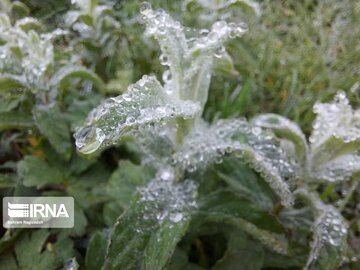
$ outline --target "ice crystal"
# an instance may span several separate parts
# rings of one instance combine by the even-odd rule
[[[190,172],[204,168],[211,162],[220,163],[224,155],[232,155],[244,161],[256,171],[260,173],[278,195],[282,198],[284,205],[291,205],[293,199],[288,186],[284,181],[296,177],[296,166],[288,161],[283,150],[276,145],[272,138],[263,134],[260,128],[251,126],[244,119],[236,119],[234,120],[221,120],[211,126],[204,123],[195,129],[185,138],[184,143],[173,156],[172,161],[176,166],[180,166]]]
[[[196,209],[196,184],[191,180],[186,180],[180,183],[176,183],[176,178],[174,170],[170,166],[159,170],[156,177],[146,186],[138,189],[140,196],[140,202],[144,203],[145,207],[143,210],[143,218],[146,220],[155,220],[160,224],[165,221],[169,221],[173,223],[177,223],[189,218],[189,214]]]

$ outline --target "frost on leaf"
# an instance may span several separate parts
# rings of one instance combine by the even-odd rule
[[[143,218],[155,220],[160,224],[165,221],[168,220],[175,223],[179,222],[184,219],[188,218],[189,216],[185,214],[190,212],[195,209],[196,205],[195,196],[196,198],[196,186],[194,182],[190,180],[186,180],[182,183],[175,183],[175,173],[171,167],[160,169],[155,179],[150,182],[146,187],[140,188],[138,190],[140,194],[140,202],[146,202],[146,206],[144,209]]]
[[[301,189],[296,191],[296,194],[303,198],[304,200],[308,201],[312,208],[315,216],[315,220],[313,226],[313,241],[311,245],[311,251],[308,260],[304,269],[313,269],[314,265],[318,269],[337,269],[341,261],[344,250],[346,246],[346,241],[348,228],[348,224],[339,211],[333,206],[324,204],[318,196],[317,194],[307,191],[309,190]]]
[[[275,142],[271,137],[265,135],[259,127],[252,127],[244,119],[236,119],[234,120],[221,120],[210,126],[205,123],[200,124],[185,138],[184,143],[173,156],[172,161],[174,164],[179,165],[190,172],[200,169],[204,169],[211,162],[220,163],[224,155],[232,155],[242,160],[259,173],[271,187],[280,197],[284,205],[288,206],[293,203],[292,194],[286,181],[296,179],[297,167],[289,161],[285,153]]]
[[[267,128],[273,130],[276,135],[280,137],[288,140],[294,143],[297,157],[299,161],[303,161],[307,153],[308,149],[306,138],[299,126],[286,118],[279,115],[273,114],[265,114],[257,117],[252,120],[252,124],[260,127]]]
[[[163,73],[163,79],[165,83],[165,89],[174,96],[186,100],[198,100],[203,107],[207,99],[208,88],[210,84],[212,67],[212,58],[218,52],[224,50],[223,45],[228,39],[240,36],[247,31],[244,24],[227,23],[223,21],[216,22],[210,31],[204,29],[197,31],[195,37],[186,38],[184,28],[180,23],[175,21],[167,14],[161,10],[152,10],[151,6],[147,3],[143,3],[141,9],[141,13],[147,27],[146,33],[154,37],[159,42],[162,52],[160,59],[161,63],[170,68]]]
[[[346,181],[350,179],[352,175],[360,171],[360,157],[356,154],[351,154],[342,156],[322,165],[313,173],[312,178],[315,180],[322,181],[335,182]]]
[[[317,103],[314,107],[314,111],[317,115],[313,125],[313,132],[310,139],[313,155],[312,159],[315,167],[338,157],[355,151],[360,147],[360,110],[352,110],[348,100],[344,92],[339,92],[332,103]]]
[[[5,73],[20,76],[22,81],[30,88],[37,91],[37,88],[45,88],[45,74],[49,66],[53,65],[53,47],[49,39],[45,36],[39,35],[35,31],[31,30],[27,32],[22,29],[24,27],[26,21],[20,21],[15,26],[7,25],[1,25],[0,39],[7,42],[0,46],[0,69],[1,73]]]
[[[173,252],[177,244],[185,233],[189,225],[191,212],[196,208],[196,186],[192,180],[186,180],[180,183],[176,181],[175,173],[172,168],[167,167],[159,170],[157,176],[146,186],[139,189],[137,199],[125,213],[121,215],[116,223],[111,235],[103,269],[163,269]]]
[[[122,136],[132,133],[140,128],[149,127],[155,124],[166,122],[177,117],[186,118],[194,117],[200,110],[198,103],[187,101],[182,102],[173,100],[167,95],[162,87],[155,77],[144,75],[142,79],[129,87],[126,93],[117,97],[107,99],[98,107],[91,112],[87,118],[85,126],[79,129],[75,134],[76,144],[79,151],[85,154],[93,153],[100,148],[110,144],[116,144]]]

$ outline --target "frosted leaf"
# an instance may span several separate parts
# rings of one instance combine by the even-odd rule
[[[82,66],[78,65],[68,65],[59,69],[58,71],[54,73],[48,82],[49,86],[56,87],[60,85],[61,83],[67,79],[76,77],[86,79],[92,81],[97,87],[101,88],[103,87],[103,83],[100,77],[95,73]]]
[[[172,157],[173,163],[182,167],[190,172],[200,169],[204,169],[211,162],[220,163],[224,155],[232,155],[242,160],[259,173],[271,187],[280,197],[284,205],[288,206],[293,203],[292,195],[286,180],[296,180],[297,171],[297,167],[288,160],[284,151],[278,147],[271,137],[263,135],[261,129],[257,127],[251,127],[244,119],[237,119],[233,120],[223,120],[219,121],[212,126],[208,126],[204,123],[200,124],[184,139],[184,143]]]
[[[318,195],[305,189],[298,189],[296,194],[308,201],[312,208],[315,216],[315,220],[313,226],[313,241],[311,245],[311,251],[306,265],[304,269],[310,269],[315,264],[320,264],[322,269],[336,269],[341,261],[343,252],[346,245],[346,241],[348,229],[348,224],[339,211],[333,206],[324,204],[318,196]]]
[[[267,128],[273,130],[275,134],[281,138],[284,138],[294,143],[296,149],[296,153],[298,160],[303,162],[306,155],[307,155],[308,149],[306,138],[302,131],[297,124],[291,121],[286,118],[279,115],[273,114],[264,114],[259,116],[252,119],[252,124],[260,127]]]
[[[211,79],[211,74],[213,62],[213,56],[215,56],[219,50],[222,51],[225,42],[233,38],[242,36],[247,30],[247,26],[243,23],[228,23],[224,21],[219,21],[214,23],[210,31],[200,35],[196,38],[191,40],[191,44],[185,58],[185,63],[190,63],[185,71],[183,95],[186,99],[198,100],[203,107],[206,102]]]
[[[166,158],[172,155],[177,145],[176,136],[177,131],[176,124],[171,121],[166,123],[166,126],[162,123],[158,123],[150,126],[141,127],[134,134],[143,152],[154,161],[158,162],[161,164],[166,163]]]
[[[354,154],[352,155],[348,155],[342,156],[329,162],[322,165],[312,174],[312,178],[316,181],[322,181],[335,182],[346,181],[350,179],[352,175],[360,171],[360,156]]]
[[[21,76],[25,85],[35,91],[39,89],[46,89],[46,72],[52,65],[54,61],[53,52],[53,47],[50,40],[45,36],[37,34],[35,31],[31,30],[31,25],[25,26],[28,24],[34,24],[35,20],[26,17],[25,19],[18,21],[14,27],[10,25],[1,29],[0,35],[0,39],[6,41],[5,45],[0,46],[0,71],[3,73],[7,73],[16,76]],[[30,31],[25,31],[21,28],[26,28]]]
[[[206,20],[211,20],[221,15],[220,12],[225,10],[228,14],[233,8],[233,6],[238,4],[242,6],[243,7],[251,8],[256,15],[256,16],[260,16],[261,15],[261,11],[260,4],[254,1],[250,0],[204,0],[200,1],[194,0],[187,0],[183,2],[183,6],[184,8],[190,5],[194,2],[201,5],[201,8],[206,11],[205,14],[201,14],[201,19]]]
[[[162,59],[166,58],[166,63],[169,67],[169,71],[165,71],[171,75],[171,80],[165,81],[168,85],[164,87],[171,89],[173,95],[178,97],[183,86],[184,74],[183,69],[184,63],[184,56],[188,50],[185,36],[182,29],[183,29],[179,22],[174,21],[164,10],[153,10],[147,2],[141,4],[140,12],[146,25],[146,34],[154,37],[160,45],[162,53]]]
[[[163,77],[166,91],[169,95],[185,100],[198,100],[203,108],[207,99],[207,95],[211,79],[212,63],[213,56],[224,49],[223,45],[229,39],[241,36],[247,31],[246,25],[242,23],[237,24],[233,23],[227,23],[223,21],[215,22],[210,32],[204,29],[198,31],[198,37],[187,38],[184,33],[184,29],[179,22],[174,21],[169,15],[162,10],[153,10],[149,3],[142,3],[140,10],[146,25],[146,33],[154,37],[159,43],[162,51],[160,62],[164,65],[169,66],[169,70],[164,71]]]
[[[316,120],[314,121],[312,134],[310,138],[312,153],[313,151],[313,162],[315,167],[320,165],[325,162],[327,162],[341,155],[353,152],[360,147],[360,110],[353,111],[344,92],[338,92],[333,102],[329,103],[317,103],[314,107],[314,111],[317,115]]]
[[[17,21],[16,22],[15,27],[18,28],[23,29],[21,30],[27,31],[32,29],[37,30],[41,29],[43,27],[39,21],[37,19],[29,17],[26,17],[21,19]]]
[[[179,182],[175,174],[174,168],[168,167],[162,167],[154,178],[144,187],[139,188],[136,196],[131,206],[120,216],[115,225],[109,238],[109,242],[103,268],[106,269],[133,269],[133,266],[138,266],[143,269],[164,269],[176,246],[188,229],[190,221],[191,215],[197,207],[196,203],[197,187],[194,182],[190,180],[186,180]]]
[[[156,223],[161,224],[165,221],[169,221],[175,223],[188,219],[191,212],[196,209],[196,204],[197,188],[194,182],[190,180],[186,180],[183,182],[176,182],[176,176],[172,167],[166,167],[160,169],[154,179],[145,187],[137,188],[141,198],[138,200],[146,205],[143,211],[143,219],[156,220]]]
[[[279,236],[275,234],[259,228],[257,226],[250,222],[244,219],[238,217],[236,218],[229,218],[226,222],[238,227],[239,228],[255,238],[256,239],[260,241],[260,242],[271,250],[273,250],[280,254],[287,255],[289,254],[288,249],[287,242],[283,241]]]
[[[75,134],[76,144],[79,151],[86,154],[92,153],[100,148],[110,144],[116,144],[123,135],[132,134],[140,128],[149,127],[157,123],[165,123],[172,119],[179,118],[189,118],[193,117],[198,113],[200,109],[197,103],[189,101],[174,101],[167,95],[162,87],[155,77],[145,75],[136,83],[129,86],[128,91],[124,94],[114,98],[110,98],[106,100],[89,114],[84,127],[80,128]],[[99,129],[104,136],[104,140],[99,141],[96,132],[86,132],[90,129],[93,130]]]

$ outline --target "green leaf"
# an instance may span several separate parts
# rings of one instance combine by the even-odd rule
[[[244,162],[261,175],[263,179],[267,182],[276,194],[281,198],[283,205],[290,206],[293,204],[293,196],[287,181],[295,182],[297,176],[298,168],[291,161],[284,152],[268,134],[262,132],[260,128],[251,126],[243,119],[234,119],[230,120],[220,120],[210,126],[199,121],[197,125],[184,140],[183,144],[179,148],[177,152],[173,155],[172,160],[178,165],[190,172],[206,168],[208,164],[214,162],[221,163],[224,156],[234,156]]]
[[[19,1],[14,1],[11,5],[11,14],[17,18],[21,18],[27,16],[30,12],[30,10],[26,5]]]
[[[262,246],[252,240],[250,236],[245,234],[238,231],[234,231],[229,235],[228,246],[223,258],[217,261],[212,270],[259,270],[263,268],[264,252]]]
[[[171,81],[167,81],[169,84],[168,88],[169,88],[175,97],[179,97],[184,86],[184,57],[187,52],[187,43],[185,35],[176,22],[166,13],[152,10],[149,4],[144,4],[140,9],[147,28],[147,34],[154,37],[160,45],[162,56],[160,57],[164,59],[165,64],[169,66],[169,71],[171,75]]]
[[[198,101],[203,109],[206,101],[210,84],[213,59],[214,54],[220,49],[227,40],[236,36],[240,36],[246,30],[239,24],[228,24],[224,21],[216,22],[213,26],[210,32],[206,32],[200,37],[186,39],[183,28],[180,23],[173,20],[168,14],[161,10],[153,10],[149,4],[145,4],[141,6],[141,12],[147,27],[147,34],[154,36],[159,43],[162,51],[161,61],[163,65],[170,66],[163,74],[163,78],[165,82],[165,89],[171,92],[174,97],[186,100]]]
[[[13,90],[19,90],[26,89],[27,87],[22,78],[21,77],[9,74],[1,74],[0,77],[0,92],[5,92]]]
[[[92,235],[90,239],[88,248],[87,249],[85,261],[86,269],[89,270],[99,270],[103,266],[105,258],[107,246],[107,238],[105,234],[105,233],[97,231]]]
[[[176,184],[171,176],[166,172],[162,172],[159,176],[152,181],[145,187],[141,189],[139,195],[128,210],[124,214],[120,216],[111,234],[104,267],[103,270],[114,269],[162,269],[170,258],[178,242],[185,233],[188,227],[190,219],[190,211],[194,207],[195,199],[195,187],[193,183],[188,181]]]
[[[0,256],[0,269],[3,270],[18,270],[18,269],[14,255],[9,251],[8,252],[2,253]]]
[[[22,112],[16,111],[14,112],[4,112],[0,113],[0,130],[13,129],[33,128],[34,124],[33,119],[29,115]]]
[[[5,188],[14,187],[16,184],[15,180],[14,182],[14,177],[11,176],[13,175],[7,174],[0,174],[0,188]]]
[[[78,130],[75,135],[77,148],[84,154],[90,154],[107,145],[116,144],[123,136],[131,133],[141,128],[145,128],[151,125],[168,121],[177,117],[187,118],[192,117],[198,113],[199,109],[198,104],[190,101],[181,102],[172,100],[170,96],[169,97],[155,77],[145,76],[135,84],[128,87],[128,92],[118,97],[105,100],[100,106],[92,111],[89,115],[85,126]]]
[[[74,226],[72,230],[71,231],[71,235],[80,236],[84,235],[85,234],[88,223],[86,216],[83,209],[76,203],[74,209],[74,216],[76,216],[75,220],[74,221]]]
[[[142,166],[138,166],[134,164],[129,161],[120,161],[118,168],[111,176],[109,180],[106,188],[107,192],[112,199],[117,201],[118,205],[125,209],[129,206],[130,202],[136,191],[136,188],[145,184],[151,179],[151,175],[149,171],[146,167]]]
[[[89,70],[82,66],[76,65],[73,65],[69,66],[65,66],[59,69],[51,78],[48,85],[56,87],[59,85],[72,78],[78,78],[86,80],[92,81],[95,86],[101,90],[104,88],[104,84],[101,78],[95,73],[90,70]]]
[[[23,160],[18,163],[18,173],[23,182],[24,186],[35,186],[38,188],[42,187],[48,184],[60,184],[65,182],[67,178],[66,173],[60,168],[49,165],[47,162],[35,156],[25,156]]]
[[[47,239],[51,233],[46,229],[37,229],[39,230],[29,231],[21,235],[15,245],[15,252],[18,265],[18,269],[30,270],[43,269],[53,270],[58,269],[63,265],[65,260],[70,256],[74,256],[72,246],[72,241],[66,238],[62,238],[58,239],[56,243],[47,243]]]
[[[352,176],[360,172],[360,157],[356,154],[347,155],[341,156],[329,162],[325,163],[318,167],[316,171],[311,174],[311,180],[315,182],[338,182],[350,180]]]
[[[216,74],[220,74],[224,76],[234,75],[238,73],[237,72],[234,67],[233,61],[230,55],[225,51],[226,52],[221,53],[219,56],[215,58],[214,63],[214,70]]]
[[[282,231],[280,224],[276,220],[276,219],[266,212],[258,208],[253,204],[246,200],[240,198],[228,191],[218,191],[206,196],[206,197],[199,201],[198,219],[200,223],[207,222],[218,222],[230,224],[244,231],[259,241],[268,248],[281,254],[287,254],[289,253],[286,240],[285,240],[283,235],[277,233]]]
[[[353,110],[344,92],[339,92],[335,97],[334,101],[330,103],[316,103],[314,106],[314,111],[317,115],[317,116],[313,124],[313,131],[310,138],[312,153],[312,168],[314,171],[323,164],[339,157],[353,152],[360,148],[360,131],[358,123],[360,122],[360,110]]]
[[[0,253],[2,253],[13,244],[23,231],[22,229],[17,229],[13,230],[6,230],[5,234],[1,237],[0,242]]]
[[[295,192],[296,194],[311,206],[315,217],[315,219],[312,230],[313,230],[313,240],[311,246],[311,251],[304,269],[316,269],[327,270],[338,269],[344,255],[347,245],[348,224],[339,211],[334,207],[323,203],[317,193],[313,193],[306,189],[300,189]]]
[[[38,31],[42,29],[43,27],[43,26],[37,19],[29,17],[26,17],[17,21],[16,22],[15,27],[21,28],[22,30],[26,32],[31,30],[35,30]]]
[[[229,159],[224,159],[224,162],[216,167],[216,174],[223,180],[227,183],[232,190],[241,196],[249,200],[258,206],[265,210],[265,209],[270,210],[273,206],[273,194],[271,190],[267,184],[253,171],[247,166],[238,160],[227,158]]]
[[[257,126],[265,128],[272,129],[276,135],[282,138],[286,139],[290,141],[295,145],[297,159],[304,164],[306,156],[308,151],[308,147],[305,135],[303,133],[297,124],[291,121],[286,118],[279,115],[273,114],[263,114],[252,119],[252,123]]]
[[[33,115],[37,126],[43,135],[48,139],[50,143],[55,149],[58,153],[62,155],[65,159],[69,159],[71,155],[72,147],[70,140],[70,135],[67,123],[66,122],[57,105],[54,104],[50,105],[36,105],[33,109]],[[53,124],[56,123],[56,126]]]
[[[0,100],[0,113],[4,112],[8,112],[14,109],[18,106],[22,99],[22,97],[20,94],[19,96],[15,95],[11,95],[9,96],[2,96]]]
[[[30,233],[23,234],[21,238],[17,242],[15,246],[15,251],[17,260],[20,267],[26,269],[39,269],[40,265],[46,268],[50,267],[53,259],[52,254],[48,252],[45,256],[39,256],[43,248],[44,243],[48,237],[50,233],[47,229],[40,229]],[[29,249],[30,245],[32,247]]]

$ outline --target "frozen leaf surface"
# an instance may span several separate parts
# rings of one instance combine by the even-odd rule
[[[165,168],[159,171],[155,179],[150,182],[147,186],[139,189],[139,195],[127,212],[120,216],[112,232],[103,269],[162,269],[170,257],[174,250],[177,243],[186,231],[190,220],[190,214],[196,206],[195,198],[196,194],[196,187],[192,181],[188,180],[181,183],[175,183],[174,172],[169,168]]]
[[[284,138],[294,143],[296,149],[296,153],[299,160],[303,161],[307,153],[308,148],[307,142],[305,136],[299,126],[286,118],[279,115],[273,114],[263,114],[253,119],[252,122],[255,125],[260,127],[272,129],[275,133],[275,134],[281,138]]]
[[[117,143],[122,136],[131,133],[139,128],[157,124],[155,123],[166,122],[177,117],[186,118],[194,117],[200,110],[198,103],[189,101],[174,101],[164,90],[155,77],[144,75],[142,79],[129,87],[127,92],[123,95],[105,100],[101,105],[90,113],[86,122],[86,126],[78,130],[75,135],[77,148],[83,153],[88,154],[94,152],[105,145]]]
[[[289,187],[286,181],[296,176],[296,166],[289,162],[283,150],[276,145],[272,138],[263,134],[260,128],[250,126],[244,119],[237,119],[233,120],[221,120],[210,126],[205,123],[199,125],[185,138],[184,143],[173,156],[172,162],[182,167],[190,172],[204,168],[211,162],[221,163],[224,155],[233,155],[246,163],[261,175],[270,186],[281,198],[284,205],[291,205],[293,201],[292,195]]]
[[[166,91],[181,99],[188,100],[198,100],[203,107],[206,101],[211,78],[212,64],[213,56],[220,51],[225,51],[223,45],[229,39],[241,36],[246,32],[247,28],[245,24],[226,23],[225,21],[219,21],[214,24],[210,31],[203,29],[199,31],[195,37],[187,38],[185,34],[186,29],[178,22],[173,20],[169,15],[162,10],[153,10],[149,3],[142,3],[141,12],[147,28],[146,33],[154,37],[159,42],[162,52],[160,59],[160,63],[170,68],[163,73],[163,77]]]
[[[287,242],[283,236],[278,233],[281,228],[277,221],[266,212],[260,209],[248,201],[238,197],[233,192],[221,190],[210,194],[201,200],[199,202],[198,219],[201,223],[206,222],[223,222],[232,225],[249,234],[271,250],[281,254],[288,254]]]
[[[324,204],[318,196],[318,195],[309,191],[304,189],[299,189],[296,194],[308,201],[312,208],[314,213],[315,219],[313,226],[313,241],[311,245],[311,250],[305,269],[327,269],[337,269],[342,259],[343,254],[345,250],[348,228],[348,224],[339,211],[333,206]]]
[[[360,172],[360,157],[356,154],[352,154],[348,155],[345,155],[331,161],[320,166],[317,170],[311,177],[316,181],[336,182],[345,181],[349,180],[353,174]]]
[[[311,146],[313,154],[313,162],[315,167],[338,157],[355,151],[360,147],[360,110],[353,110],[344,92],[339,92],[332,103],[317,103],[314,107],[314,111],[317,115],[313,125],[313,132],[310,138]]]

